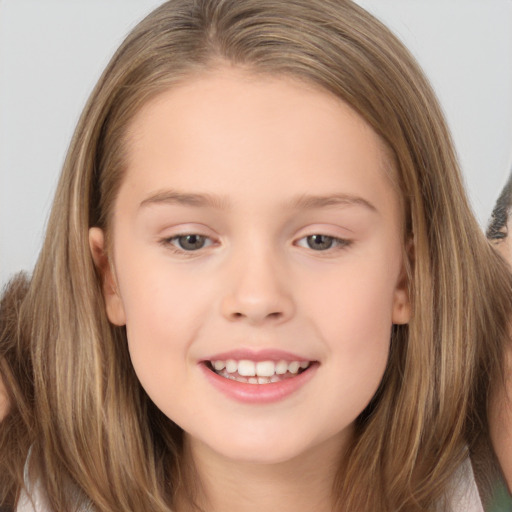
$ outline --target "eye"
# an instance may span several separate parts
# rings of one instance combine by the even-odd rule
[[[186,251],[196,251],[201,249],[212,244],[212,240],[205,236],[197,234],[183,234],[167,239],[167,243],[169,243],[179,249]]]
[[[297,243],[298,246],[308,248],[317,251],[325,251],[337,247],[339,248],[348,246],[350,243],[349,241],[326,235],[320,234],[314,234],[300,239]]]

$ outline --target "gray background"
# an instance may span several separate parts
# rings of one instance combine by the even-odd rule
[[[54,188],[75,123],[90,91],[109,58],[126,33],[144,15],[162,2],[156,0],[0,0],[0,286],[16,271],[33,267],[39,251]],[[417,57],[436,89],[452,130],[474,209],[481,225],[485,227],[494,202],[507,177],[512,161],[512,0],[358,0],[360,4],[372,11],[393,29]]]

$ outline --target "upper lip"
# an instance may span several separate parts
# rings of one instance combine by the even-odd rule
[[[250,350],[243,348],[215,354],[204,359],[200,362],[214,361],[241,360],[249,360],[257,362],[262,361],[285,361],[289,362],[296,361],[314,361],[309,357],[300,355],[289,352],[276,349]]]

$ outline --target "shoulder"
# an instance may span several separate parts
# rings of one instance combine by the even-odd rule
[[[52,512],[39,486],[36,482],[36,485],[29,487],[28,491],[22,490],[18,504],[15,512]]]
[[[26,490],[22,490],[17,507],[14,512],[54,512],[54,509],[50,507],[41,487],[37,484]],[[81,506],[77,505],[76,512],[95,512],[91,504]]]
[[[451,512],[484,512],[470,460],[468,456],[455,474],[451,483],[449,491],[448,510]]]
[[[45,491],[39,479],[30,475],[31,471],[29,469],[32,453],[31,449],[25,463],[24,474],[24,486],[20,493],[20,497],[16,509],[12,512],[60,512],[51,507]],[[70,510],[77,512],[94,512],[94,508],[88,500],[83,499],[83,496],[72,486],[66,486],[67,494],[70,501]]]

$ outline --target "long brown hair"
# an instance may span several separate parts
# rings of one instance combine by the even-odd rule
[[[125,168],[127,126],[143,104],[162,91],[226,62],[257,73],[290,76],[312,83],[346,101],[378,133],[390,151],[390,173],[400,191],[406,221],[403,235],[414,313],[409,326],[394,326],[388,367],[378,393],[359,419],[347,464],[336,480],[333,510],[420,511],[442,505],[449,481],[478,432],[485,431],[485,402],[493,380],[501,376],[500,357],[512,300],[512,288],[502,263],[489,246],[470,212],[448,130],[433,92],[411,55],[387,28],[361,8],[347,0],[172,0],[159,7],[136,27],[115,54],[88,101],[73,138],[57,190],[42,252],[28,286],[18,282],[3,303],[1,341],[2,372],[13,405],[0,434],[0,501],[13,505],[23,484],[23,468],[30,448],[30,466],[55,510],[72,510],[89,501],[97,510],[167,511],[173,508],[175,494],[183,484],[181,462],[182,432],[153,405],[137,381],[127,352],[125,329],[111,325],[106,318],[100,284],[88,247],[88,228],[99,225],[108,233],[111,211]]]

